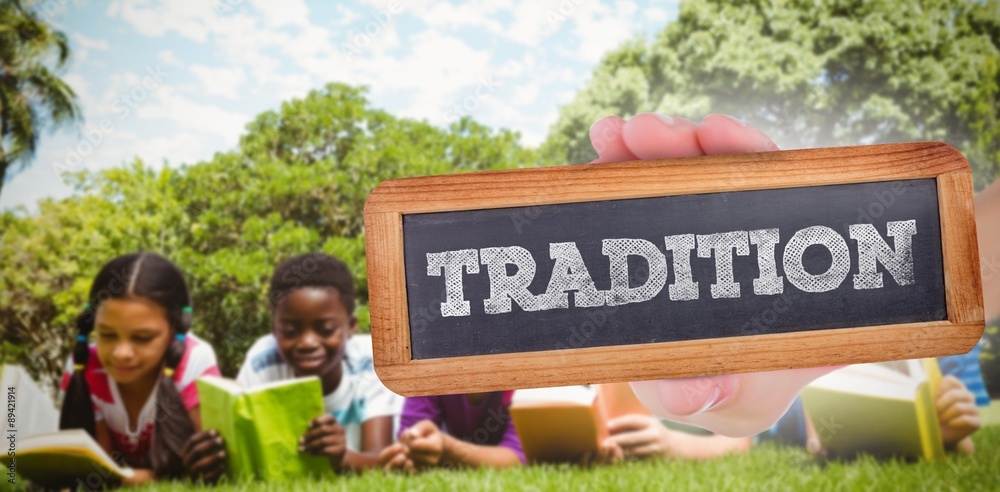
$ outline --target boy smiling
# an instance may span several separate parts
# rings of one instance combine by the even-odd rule
[[[321,379],[325,413],[312,421],[299,442],[300,452],[326,456],[335,470],[354,470],[378,466],[378,453],[393,442],[393,418],[401,410],[402,398],[388,390],[375,376],[370,348],[351,340],[357,329],[357,320],[354,316],[354,285],[351,273],[342,261],[324,254],[307,254],[291,258],[277,267],[272,278],[269,293],[272,310],[272,332],[255,342],[247,354],[236,380],[245,388],[298,377],[315,376]],[[206,477],[217,476],[224,465],[221,437],[205,432],[191,452],[192,473]]]

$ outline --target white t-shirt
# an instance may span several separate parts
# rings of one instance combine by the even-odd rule
[[[361,451],[361,423],[373,418],[387,416],[397,420],[402,408],[403,398],[387,389],[376,376],[373,366],[371,339],[369,335],[355,335],[348,341],[343,362],[343,376],[340,384],[333,393],[324,395],[324,407],[345,429],[347,447],[353,451]],[[259,385],[294,378],[293,370],[280,355],[275,338],[270,333],[255,342],[248,352],[236,380],[246,389]]]

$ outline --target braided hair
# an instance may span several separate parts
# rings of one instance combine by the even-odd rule
[[[96,314],[101,302],[111,299],[142,297],[153,301],[165,309],[167,320],[175,335],[163,358],[163,374],[154,390],[156,399],[155,428],[150,452],[143,465],[151,467],[157,477],[176,477],[183,474],[182,450],[185,443],[194,432],[194,426],[183,404],[172,377],[185,352],[185,337],[191,325],[191,301],[185,280],[179,268],[162,256],[151,253],[135,253],[117,257],[106,264],[94,279],[85,308],[76,318],[77,336],[73,352],[73,372],[68,385],[60,417],[60,429],[82,428],[95,437],[95,419],[89,387],[85,378],[85,370],[90,353],[88,339],[94,328]]]

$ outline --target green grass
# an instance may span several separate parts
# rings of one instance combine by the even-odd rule
[[[940,462],[877,461],[868,458],[846,463],[817,463],[804,450],[763,445],[746,454],[701,463],[658,461],[581,469],[567,466],[535,466],[509,470],[439,470],[415,476],[385,475],[375,472],[339,478],[333,482],[303,481],[268,484],[251,483],[223,484],[215,489],[220,491],[293,490],[317,491],[336,490],[384,490],[391,491],[488,490],[734,490],[738,491],[813,490],[1000,490],[1000,425],[986,426],[974,435],[977,451],[971,456],[951,456]],[[191,486],[183,484],[163,484],[149,489],[160,491],[190,490]]]
[[[983,409],[984,427],[973,436],[977,451],[971,456],[949,455],[944,461],[935,462],[877,461],[868,457],[851,462],[819,463],[801,449],[764,444],[743,455],[732,456],[708,462],[681,462],[661,461],[623,464],[585,469],[567,466],[533,466],[507,470],[437,470],[414,476],[384,475],[378,471],[338,478],[332,481],[294,481],[275,483],[224,483],[206,490],[223,492],[236,491],[285,491],[372,490],[383,491],[496,490],[500,491],[521,490],[538,491],[563,490],[715,490],[753,491],[803,490],[962,490],[1000,490],[1000,400]],[[142,490],[152,491],[187,491],[198,488],[188,483],[161,483]]]

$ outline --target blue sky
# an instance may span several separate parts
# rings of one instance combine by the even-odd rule
[[[678,15],[676,2],[619,2],[588,0],[515,0],[456,2],[424,0],[308,2],[301,0],[114,0],[107,2],[72,0],[44,0],[37,5],[41,16],[69,35],[74,54],[63,76],[76,92],[85,118],[79,126],[44,135],[32,166],[8,181],[0,194],[0,210],[23,205],[33,210],[38,199],[72,194],[59,171],[117,167],[137,156],[150,164],[171,166],[208,159],[216,152],[234,148],[245,124],[258,114],[331,81],[368,85],[371,103],[394,114],[445,125],[465,113],[490,126],[520,131],[524,145],[540,144],[559,110],[583,85],[602,55],[632,36],[651,36]]]

